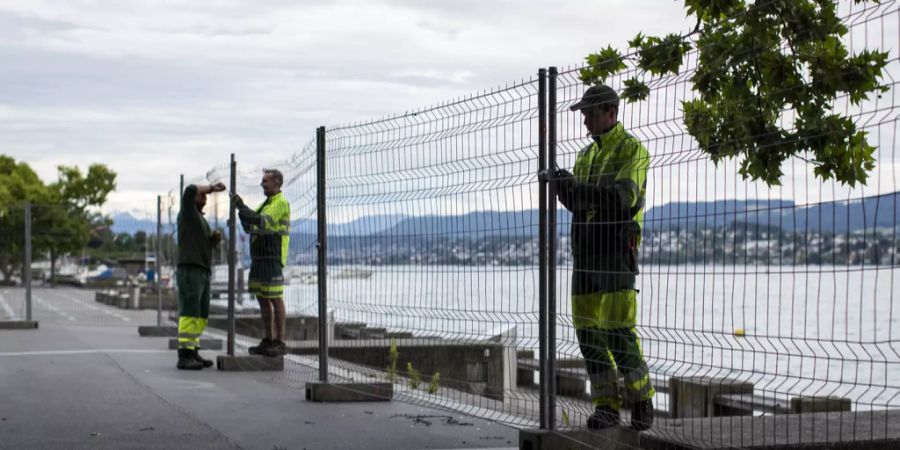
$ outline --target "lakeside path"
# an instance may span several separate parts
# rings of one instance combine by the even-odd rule
[[[0,448],[29,449],[81,448],[118,449],[138,448],[201,449],[239,448],[250,449],[517,449],[519,433],[515,429],[455,413],[395,402],[327,404],[304,401],[303,383],[316,380],[316,368],[293,369],[289,377],[281,373],[251,372],[221,372],[211,368],[198,372],[177,371],[175,351],[167,350],[168,338],[139,338],[135,322],[88,324],[61,316],[55,320],[36,315],[41,327],[35,330],[0,330]],[[53,302],[57,296],[49,290],[42,293]],[[212,360],[218,352],[203,351]],[[421,417],[432,417],[423,423]]]

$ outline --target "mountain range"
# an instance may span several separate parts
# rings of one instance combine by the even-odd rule
[[[651,208],[644,214],[645,230],[683,228],[709,228],[732,226],[735,222],[754,224],[786,230],[803,230],[842,233],[877,228],[891,228],[896,226],[900,191],[856,200],[829,202],[799,206],[790,200],[753,199],[749,200],[721,200],[706,202],[675,202]],[[435,236],[442,234],[453,237],[481,237],[499,234],[508,237],[537,235],[538,226],[538,209],[517,211],[479,211],[462,215],[442,216],[377,215],[361,217],[350,222],[329,224],[327,232],[331,236]],[[139,219],[128,213],[118,213],[112,216],[115,233],[133,233],[141,230],[155,234],[156,225],[155,221]],[[311,235],[316,233],[316,220],[293,220],[291,235]],[[572,215],[566,210],[560,207],[556,213],[561,234],[567,234]]]

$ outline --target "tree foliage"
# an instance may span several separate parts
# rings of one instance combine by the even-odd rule
[[[32,252],[36,260],[47,254],[53,261],[61,255],[80,251],[89,243],[91,236],[109,228],[111,221],[90,209],[104,204],[109,193],[115,189],[115,173],[102,164],[92,164],[85,175],[78,167],[58,166],[58,181],[46,185],[26,162],[17,162],[11,157],[0,155],[0,271],[7,280],[22,267],[24,255],[24,204],[32,203]]]
[[[3,275],[4,280],[9,280],[14,273],[21,268],[24,256],[24,210],[21,205],[25,202],[41,203],[49,200],[49,194],[37,174],[25,163],[17,163],[14,159],[4,155],[0,155],[0,271]]]
[[[715,163],[727,158],[739,158],[741,176],[775,185],[780,183],[783,163],[790,157],[799,157],[813,164],[815,174],[823,180],[833,179],[850,186],[866,183],[868,174],[875,167],[874,148],[868,141],[866,132],[858,129],[849,116],[834,112],[834,102],[845,95],[854,105],[888,90],[880,81],[889,56],[887,52],[871,50],[850,54],[842,40],[849,31],[838,16],[836,3],[831,0],[683,0],[688,16],[696,17],[696,29],[685,37],[673,33],[663,37],[638,35],[628,43],[632,53],[625,56],[611,46],[588,56],[580,77],[585,84],[597,84],[628,67],[627,61],[637,68],[635,75],[625,80],[622,96],[626,102],[645,100],[651,92],[643,78],[680,73],[686,55],[696,46],[697,66],[691,78],[696,98],[682,102],[686,129]]]

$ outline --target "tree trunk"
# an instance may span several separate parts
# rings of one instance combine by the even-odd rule
[[[50,255],[51,269],[51,288],[56,288],[56,263],[57,255],[55,251],[51,249]]]
[[[4,283],[10,283],[11,279],[14,274],[14,265],[5,260],[0,261],[0,271],[3,275]]]

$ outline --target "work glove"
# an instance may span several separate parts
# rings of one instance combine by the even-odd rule
[[[241,197],[237,194],[233,193],[232,196],[232,201],[233,201],[236,208],[241,209],[245,207],[246,207]]]
[[[574,181],[574,175],[566,169],[556,169],[554,176],[554,180],[557,184],[557,189],[569,188]]]
[[[552,182],[555,183],[557,198],[567,209],[572,210],[574,205],[573,198],[573,188],[575,184],[575,179],[572,173],[564,169],[556,169]]]

